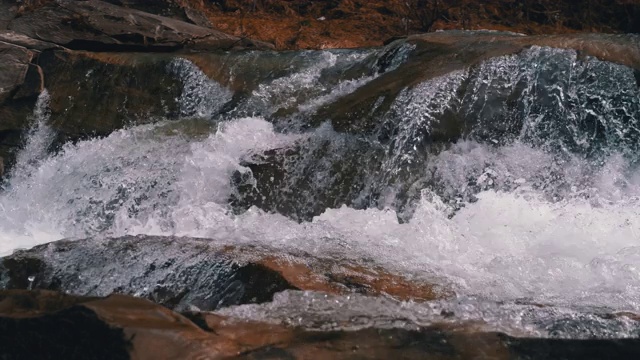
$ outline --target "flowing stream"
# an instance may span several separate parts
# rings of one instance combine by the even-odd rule
[[[48,123],[48,93],[42,93],[32,117],[32,129],[0,196],[0,254],[64,238],[113,237],[142,234],[199,237],[234,244],[258,244],[355,259],[366,259],[399,272],[445,285],[456,292],[457,299],[423,305],[357,296],[332,298],[316,293],[283,293],[272,304],[239,306],[224,311],[255,318],[285,318],[294,323],[318,323],[317,313],[327,328],[344,326],[345,318],[367,318],[393,325],[421,324],[449,309],[465,320],[480,320],[528,334],[557,335],[569,328],[585,336],[638,336],[638,327],[625,319],[584,318],[583,312],[640,312],[640,89],[631,68],[580,56],[575,51],[533,47],[519,54],[495,58],[473,67],[428,80],[400,92],[373,131],[364,134],[335,132],[329,119],[316,128],[305,125],[317,110],[381,76],[374,50],[300,52],[295,69],[263,82],[241,100],[233,99],[233,91],[207,77],[190,61],[178,58],[166,70],[184,81],[180,118],[118,130],[108,136],[66,144],[56,153],[47,152],[54,137]],[[280,207],[233,206],[230,199],[239,196],[235,177],[241,177],[244,185],[257,186],[248,164],[267,151],[296,148],[295,160],[278,164],[289,175],[271,189],[290,211],[277,211]],[[429,140],[434,128],[454,117],[469,129],[463,137],[447,143]],[[395,71],[413,49],[407,45],[397,52],[386,71]],[[354,77],[339,76],[355,64],[367,69]],[[322,319],[333,302],[336,316]],[[559,319],[577,320],[563,329]],[[550,305],[534,309],[521,303]],[[284,108],[287,115],[272,116]],[[357,326],[379,324],[371,320]]]

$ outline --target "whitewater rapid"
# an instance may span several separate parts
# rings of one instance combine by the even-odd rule
[[[328,209],[310,223],[298,223],[278,214],[267,214],[256,208],[240,215],[233,215],[225,204],[232,189],[228,179],[243,158],[257,151],[285,146],[301,136],[276,134],[271,124],[259,118],[243,118],[230,122],[202,141],[191,141],[178,134],[163,134],[164,123],[118,131],[106,138],[90,140],[66,146],[61,153],[44,160],[26,179],[8,189],[0,198],[2,216],[0,241],[2,253],[59,239],[95,236],[114,237],[133,234],[170,235],[210,238],[230,243],[265,244],[284,249],[295,249],[356,259],[371,259],[388,267],[417,276],[446,279],[462,294],[478,294],[494,299],[526,299],[552,303],[601,306],[633,310],[640,310],[640,245],[640,205],[637,188],[623,190],[637,194],[624,200],[593,204],[593,200],[577,197],[551,202],[538,192],[527,188],[527,175],[535,176],[537,163],[546,163],[546,153],[516,143],[499,154],[479,144],[459,144],[460,148],[440,155],[454,171],[464,171],[465,161],[492,160],[498,157],[503,165],[519,171],[516,179],[523,185],[513,192],[488,190],[480,193],[476,202],[468,204],[449,219],[447,207],[435,195],[425,191],[410,222],[399,224],[395,211],[388,209],[355,210],[347,207]],[[606,180],[622,176],[606,168],[601,175],[600,191],[617,194],[621,190]],[[457,152],[458,164],[450,152]],[[640,179],[640,173],[634,173],[631,178]]]
[[[234,214],[227,201],[234,190],[230,180],[233,173],[250,171],[241,162],[270,149],[278,149],[316,138],[341,138],[328,123],[312,131],[282,133],[262,116],[239,117],[202,127],[198,116],[214,117],[220,103],[210,104],[212,97],[228,101],[230,93],[215,83],[199,81],[189,86],[204,87],[208,95],[186,105],[184,119],[127,128],[102,138],[66,144],[56,154],[47,154],[52,132],[46,125],[46,94],[42,96],[34,113],[35,125],[0,198],[0,254],[64,238],[113,237],[142,234],[199,237],[232,244],[263,244],[286,250],[297,249],[311,253],[371,261],[391,269],[448,286],[460,296],[475,296],[502,301],[524,299],[530,302],[568,306],[604,307],[616,310],[640,311],[640,170],[621,153],[611,152],[595,168],[590,160],[580,156],[558,156],[546,148],[520,139],[499,146],[463,139],[430,159],[424,166],[437,176],[440,192],[424,187],[407,223],[390,205],[358,210],[346,206],[326,210],[310,222],[300,222],[253,207],[241,214]],[[418,91],[431,108],[434,98],[445,105],[451,101],[430,93],[434,86],[460,84],[459,73],[413,89],[414,104]],[[365,77],[357,82],[345,83],[318,96],[321,104],[370,80]],[[417,105],[401,116],[408,118],[425,109]],[[471,178],[478,193],[465,195]],[[388,165],[404,162],[392,152]],[[300,104],[301,111],[311,111],[313,101]],[[450,199],[459,196],[460,204],[452,208]],[[264,87],[257,90],[261,100],[266,96]],[[506,62],[510,64],[517,60],[505,57],[498,69]],[[422,116],[417,124],[429,121],[429,116]],[[410,146],[408,141],[396,147]],[[414,131],[415,121],[407,131]]]

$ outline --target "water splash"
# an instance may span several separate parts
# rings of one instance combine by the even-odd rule
[[[9,176],[12,183],[19,183],[26,180],[30,176],[37,170],[41,162],[49,156],[49,148],[54,138],[55,134],[49,125],[50,113],[49,105],[50,97],[48,92],[45,88],[38,96],[33,113],[30,118],[31,126],[26,138],[25,144],[23,148],[17,155],[15,169]]]
[[[64,145],[60,153],[39,159],[28,177],[12,180],[7,191],[0,195],[0,252],[64,237],[117,236],[132,234],[184,235],[220,239],[236,244],[267,244],[274,247],[370,261],[424,280],[446,284],[463,296],[479,295],[484,299],[514,301],[518,299],[564,306],[605,306],[618,310],[640,310],[640,278],[638,253],[640,178],[634,156],[639,89],[628,81],[632,70],[591,59],[581,60],[572,51],[533,49],[519,55],[491,60],[480,67],[442,77],[402,92],[386,119],[397,127],[389,142],[370,137],[337,134],[327,125],[303,134],[281,134],[263,117],[245,117],[219,123],[214,133],[193,137],[166,128],[178,124],[165,122],[118,131],[105,138]],[[401,207],[395,201],[370,201],[363,206],[329,208],[309,222],[297,222],[278,214],[268,214],[255,208],[237,216],[227,203],[233,190],[230,178],[234,172],[250,173],[243,161],[266,150],[293,146],[308,141],[301,154],[310,160],[284,168],[294,174],[311,174],[309,183],[319,188],[335,186],[335,164],[365,147],[365,160],[342,168],[361,170],[356,188],[349,196],[372,199],[374,192],[395,200],[399,190],[412,190],[412,215],[397,221]],[[470,139],[433,149],[433,135],[444,122],[446,113],[466,124],[461,133]],[[198,100],[186,113],[212,117],[229,99],[214,92],[200,98],[197,94],[183,101]],[[313,89],[322,70],[299,74],[301,91]],[[273,93],[266,85],[256,101],[281,95],[284,103],[297,94]],[[292,190],[293,194],[313,202],[316,195]],[[314,94],[320,98],[340,89],[331,87]],[[600,73],[613,80],[588,80]],[[513,107],[503,108],[504,98],[512,99]],[[336,59],[325,54],[328,69]],[[25,159],[16,171],[29,168]],[[593,124],[597,124],[598,136],[592,137]],[[458,211],[451,217],[451,201]],[[278,83],[286,88],[292,79]]]
[[[191,62],[185,59],[175,59],[167,66],[167,70],[183,82],[183,90],[177,102],[180,104],[180,115],[183,117],[197,117],[210,119],[219,113],[224,104],[231,100],[233,94],[230,90],[225,88],[218,83],[210,79],[195,65]]]

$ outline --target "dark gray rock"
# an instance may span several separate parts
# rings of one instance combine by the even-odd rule
[[[37,95],[42,90],[42,74],[38,66],[31,63],[34,57],[34,53],[24,47],[0,41],[0,159],[0,167],[7,169],[11,163],[16,149],[21,144],[21,130],[26,127],[26,119],[31,112],[35,103]],[[0,176],[4,171],[0,171]]]
[[[0,42],[0,64],[2,64],[2,71],[0,71],[0,104],[12,96],[15,91],[23,84],[31,61],[33,57],[33,53],[26,48],[4,42]]]
[[[52,49],[64,49],[60,46],[52,43],[39,40],[29,37],[23,34],[17,33],[13,31],[9,30],[0,31],[0,41],[24,47],[30,50],[35,51],[42,51]]]
[[[9,25],[9,29],[32,38],[62,45],[68,48],[95,51],[174,51],[185,48],[200,50],[226,50],[234,48],[272,48],[269,44],[250,41],[182,21],[122,7],[96,0],[80,1],[61,0],[47,5],[12,20]]]
[[[15,16],[17,11],[17,5],[9,1],[3,0],[0,3],[0,30],[7,29],[10,22]]]

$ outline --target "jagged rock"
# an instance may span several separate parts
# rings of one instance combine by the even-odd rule
[[[305,253],[280,253],[268,248],[236,247],[217,245],[213,241],[183,238],[145,236],[102,240],[60,241],[17,252],[3,259],[0,265],[0,288],[15,289],[38,288],[97,296],[104,296],[114,292],[142,296],[175,309],[185,309],[193,306],[205,310],[246,303],[258,303],[270,301],[275,293],[288,289],[314,290],[340,294],[353,292],[375,295],[384,294],[400,299],[427,300],[451,296],[450,292],[443,288],[419,281],[413,281],[371,265],[367,266],[354,262],[315,257]]]
[[[54,43],[72,49],[102,51],[173,51],[185,48],[200,50],[225,50],[235,48],[258,48],[265,49],[272,48],[269,44],[247,40],[178,20],[164,17],[95,0],[80,1],[61,0],[46,5],[12,20],[9,25],[9,29],[32,38]]]
[[[7,360],[33,358],[42,359],[240,359],[389,359],[393,358],[414,359],[532,359],[562,358],[566,359],[637,358],[640,354],[640,339],[604,339],[582,340],[535,338],[519,338],[496,332],[486,331],[474,324],[435,324],[410,330],[401,328],[377,329],[371,327],[353,331],[312,331],[302,328],[267,322],[251,321],[209,313],[189,313],[182,315],[142,299],[115,294],[105,298],[78,297],[47,291],[13,291],[0,291],[0,357]]]

